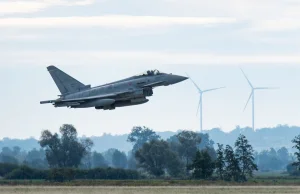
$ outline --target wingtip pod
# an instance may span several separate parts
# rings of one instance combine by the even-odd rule
[[[54,100],[48,100],[46,101],[41,101],[40,104],[45,104],[54,103],[56,101]]]

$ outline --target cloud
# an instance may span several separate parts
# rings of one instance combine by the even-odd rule
[[[249,26],[243,26],[246,28],[250,28],[251,30],[271,32],[272,31],[286,31],[295,29],[299,29],[300,13],[300,0],[225,0],[212,0],[208,1],[204,0],[163,0],[157,1],[153,0],[155,5],[147,7],[147,9],[143,9],[140,4],[139,8],[151,15],[162,14],[173,16],[178,16],[211,17],[223,17],[236,18],[237,21],[243,22],[243,21],[249,24]],[[135,13],[135,10],[129,10],[130,8],[123,7],[126,11]],[[132,2],[136,2],[133,0],[128,0]],[[276,25],[277,21],[279,25]]]
[[[96,0],[26,0],[20,1],[1,1],[0,4],[0,15],[14,14],[19,13],[30,13],[40,11],[46,8],[52,7],[55,6],[81,6],[93,4]]]
[[[66,26],[79,25],[79,26],[98,25],[110,26],[102,20],[106,20],[112,23],[111,26],[116,26],[116,20],[122,22],[125,20],[124,26],[133,26],[138,22],[140,27],[141,25],[135,18],[132,24],[130,24],[129,18],[119,19],[113,18],[101,18],[108,16],[100,16],[102,21],[97,22],[91,17],[75,17],[85,15],[101,15],[108,14],[121,17],[125,15],[129,16],[134,15],[137,17],[147,15],[150,17],[164,17],[171,16],[175,19],[186,17],[189,18],[223,18],[227,20],[232,18],[236,21],[248,23],[250,25],[243,28],[249,28],[250,31],[270,32],[275,31],[288,31],[300,28],[299,24],[300,18],[300,4],[299,0],[229,0],[212,0],[208,1],[204,0],[153,0],[149,3],[144,1],[130,0],[125,1],[121,0],[39,0],[31,0],[23,1],[20,0],[16,1],[0,1],[0,15],[19,13],[25,13],[40,12],[31,20],[24,18],[5,18],[2,25],[8,26],[14,26],[19,25],[23,27],[26,25],[30,26],[35,24],[44,27],[62,26],[66,24]],[[62,6],[66,7],[90,5],[94,5],[81,9],[64,8],[63,13],[54,11],[56,10],[51,8],[51,12],[41,12],[46,8]],[[70,17],[62,18],[39,18],[42,16],[57,16],[57,14]],[[150,19],[143,18],[146,24],[152,26]],[[79,19],[78,22],[66,20]],[[3,23],[11,21],[11,25]],[[49,22],[49,24],[44,23],[42,21]],[[166,23],[166,21],[161,21],[161,23]],[[188,23],[178,21],[178,23]],[[83,25],[84,21],[88,24]],[[26,23],[22,24],[23,20]],[[53,23],[59,23],[56,25]]]
[[[276,32],[282,31],[286,31],[299,30],[300,28],[300,20],[295,18],[280,18],[282,19],[274,20],[264,20],[254,23],[250,29],[252,31],[260,31],[271,32],[278,31]]]
[[[208,26],[220,24],[228,24],[237,22],[235,18],[217,17],[176,17],[154,16],[141,16],[119,15],[108,15],[104,16],[82,17],[62,17],[28,18],[0,18],[0,28],[14,27],[19,28],[53,28],[57,27],[61,28],[70,27],[89,27],[93,26],[112,27],[134,28],[143,27],[163,26],[178,25],[204,25]]]
[[[88,51],[64,52],[54,52],[29,51],[25,52],[18,52],[14,53],[10,52],[2,52],[0,55],[2,67],[7,64],[17,65],[17,66],[26,64],[35,65],[43,65],[43,66],[51,64],[64,65],[77,65],[81,64],[88,65],[108,65],[112,64],[125,65],[169,65],[175,64],[188,65],[239,65],[243,64],[254,65],[293,65],[297,66],[300,61],[300,55],[228,55],[213,53],[183,52],[160,52],[150,51],[146,52],[134,51],[94,51],[86,52]]]

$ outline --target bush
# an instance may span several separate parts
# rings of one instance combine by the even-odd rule
[[[4,179],[45,179],[47,176],[47,171],[32,169],[26,166],[22,166],[18,168],[13,170],[13,171],[5,175]]]
[[[77,172],[76,172],[77,170],[76,169],[68,168],[61,168],[59,169],[52,169],[48,171],[48,173],[47,180],[59,182],[68,181],[74,180]]]
[[[4,163],[0,163],[0,176],[3,177],[14,170],[18,168],[19,168],[19,166],[15,164]]]
[[[291,164],[290,163],[287,167],[287,173],[288,171],[289,175],[294,176],[300,176],[300,170],[298,169],[297,168],[297,167]]]
[[[121,180],[136,179],[140,179],[141,177],[137,170],[132,170],[119,169],[109,168],[97,168],[88,170],[84,170],[71,168],[60,168],[48,170],[41,170],[35,169],[25,166],[17,166],[5,164],[0,164],[0,171],[4,176],[5,179],[14,179],[18,180],[23,179],[41,179],[58,182],[70,181],[76,179],[89,179],[112,180]]]
[[[65,181],[70,181],[76,179],[86,179],[91,180],[89,179],[110,180],[120,180],[135,179],[139,179],[140,177],[139,173],[137,171],[133,170],[118,169],[110,168],[105,168],[107,169],[101,168],[96,168],[94,169],[87,170],[75,169],[53,169],[49,171],[49,176],[48,174],[47,180],[54,181],[62,182]]]
[[[139,179],[140,177],[138,172],[134,170],[117,169],[111,168],[105,168],[107,169],[101,168],[94,168],[96,169],[84,170],[78,170],[77,169],[75,178],[78,179],[99,179],[106,180],[104,179],[115,180],[136,179]]]

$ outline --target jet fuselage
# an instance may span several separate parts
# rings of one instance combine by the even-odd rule
[[[59,99],[55,100],[41,102],[41,104],[52,103],[56,107],[85,108],[95,107],[97,109],[111,110],[117,107],[136,105],[145,103],[149,101],[146,97],[153,96],[153,87],[166,86],[171,85],[187,79],[186,77],[176,75],[161,73],[158,71],[149,71],[146,73],[121,80],[92,88],[88,85],[86,86],[76,80],[55,67],[51,65],[48,69],[59,89],[64,92]]]

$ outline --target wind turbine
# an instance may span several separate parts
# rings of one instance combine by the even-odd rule
[[[203,115],[203,94],[209,92],[216,90],[217,90],[225,88],[225,87],[214,88],[205,90],[201,90],[199,86],[195,83],[191,77],[187,74],[187,75],[190,79],[198,91],[200,96],[199,102],[197,110],[197,116],[200,109],[200,132],[202,132],[203,128],[203,119],[202,121]]]
[[[246,108],[249,103],[249,102],[252,97],[252,128],[255,132],[255,91],[258,90],[264,90],[277,89],[279,88],[269,87],[254,87],[248,78],[243,70],[241,69],[242,72],[251,88],[251,92],[247,102],[244,108],[244,112]]]

